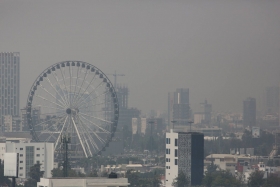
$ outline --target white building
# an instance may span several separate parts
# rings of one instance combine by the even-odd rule
[[[21,120],[21,118],[19,117],[14,116],[10,115],[5,115],[4,118],[4,131],[7,132],[18,132],[22,131]]]
[[[0,77],[1,81],[0,92],[0,101],[1,105],[0,110],[0,127],[1,127],[0,131],[4,131],[4,116],[6,115],[19,116],[19,101],[20,89],[19,91],[20,85],[20,54],[17,52],[0,52],[0,73],[1,71]]]
[[[37,187],[126,187],[129,185],[128,180],[127,178],[42,178],[41,177],[40,182],[37,183]]]
[[[179,172],[183,172],[189,180],[192,185],[200,185],[202,181],[203,175],[204,162],[203,164],[204,156],[204,136],[202,133],[194,132],[174,132],[171,128],[170,133],[166,133],[166,162],[165,173],[166,187],[172,187],[172,184],[175,178],[178,176]]]
[[[138,128],[138,118],[132,118],[132,134],[137,134]]]
[[[51,177],[51,170],[53,169],[54,165],[54,147],[53,143],[44,143],[46,142],[38,143],[20,143],[8,142],[7,140],[6,144],[5,151],[9,153],[10,152],[15,152],[19,154],[19,172],[18,174],[19,178],[28,178],[28,174],[30,170],[30,169],[34,164],[39,163],[41,164],[41,171],[44,171],[44,177]],[[1,153],[0,151],[0,155],[4,153]]]
[[[147,123],[147,118],[141,118],[141,134],[145,134],[146,133]]]

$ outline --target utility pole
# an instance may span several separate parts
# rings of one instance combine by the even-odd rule
[[[71,139],[70,136],[64,135],[62,135],[61,138],[61,143],[63,144],[64,152],[63,158],[64,160],[63,167],[63,171],[64,177],[68,177],[68,169],[71,169],[67,167],[69,166],[68,154],[68,144],[71,143]]]

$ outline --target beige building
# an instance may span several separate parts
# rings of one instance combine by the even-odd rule
[[[101,178],[42,178],[41,177],[40,182],[37,183],[37,187],[128,187],[129,183],[127,178],[103,178],[99,177]]]

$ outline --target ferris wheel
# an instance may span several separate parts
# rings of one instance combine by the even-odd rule
[[[70,145],[70,151],[71,157],[75,158],[90,157],[101,152],[109,143],[112,139],[116,130],[119,116],[119,109],[117,97],[115,90],[112,84],[105,74],[98,68],[88,63],[79,61],[65,61],[54,64],[43,71],[34,82],[28,95],[26,110],[27,122],[34,141],[42,142],[53,142],[55,153],[58,153],[62,146],[62,138],[67,136],[71,140]]]

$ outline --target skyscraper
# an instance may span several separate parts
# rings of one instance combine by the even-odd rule
[[[170,133],[166,133],[166,165],[165,172],[166,178],[166,187],[171,187],[173,180],[177,177],[180,172],[183,172],[186,176],[186,178],[190,181],[191,185],[200,185],[202,181],[203,177],[204,159],[204,136],[202,133],[194,132],[173,132],[173,129],[171,129]]]
[[[1,80],[0,93],[1,94],[0,101],[1,106],[0,109],[0,115],[1,113],[0,120],[1,118],[0,123],[1,128],[0,131],[3,131],[4,127],[4,116],[6,115],[19,116],[19,109],[20,81],[20,56],[19,52],[1,52],[0,55],[0,76]]]
[[[267,87],[266,89],[266,93],[265,102],[266,100],[265,106],[266,110],[266,114],[272,114],[274,115],[278,113],[279,111],[279,87]]]
[[[250,127],[250,129],[254,126],[256,125],[256,99],[254,98],[249,97],[248,99],[247,97],[247,99],[243,101],[243,123],[244,127]]]
[[[187,88],[179,88],[175,90],[177,91],[173,93],[173,98],[170,93],[169,96],[169,104],[168,102],[169,108],[169,115],[171,116],[172,113],[172,118],[171,117],[168,117],[172,119],[169,119],[169,121],[174,120],[175,120],[177,125],[187,125],[190,117],[189,97],[189,89]]]

